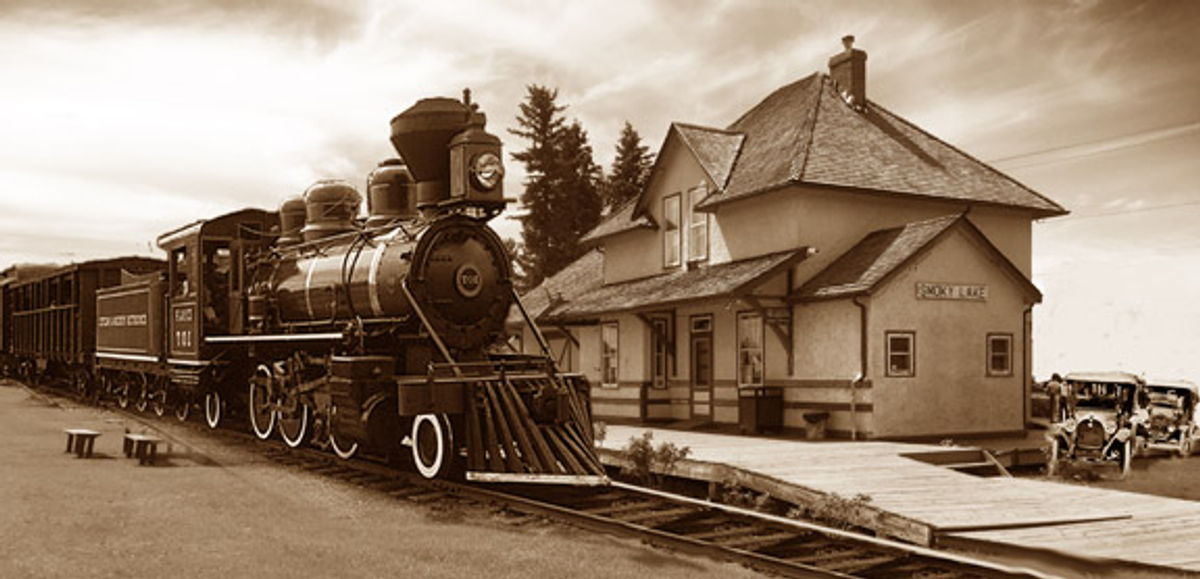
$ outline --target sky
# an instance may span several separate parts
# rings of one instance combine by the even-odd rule
[[[109,0],[0,0],[0,268],[19,262],[66,262],[129,254],[155,255],[155,237],[184,223],[248,206],[271,208],[321,178],[345,178],[361,189],[372,166],[395,154],[388,141],[390,119],[422,97],[459,95],[468,86],[509,153],[525,146],[506,130],[515,126],[517,107],[531,83],[557,88],[568,117],[582,122],[601,165],[609,165],[621,126],[628,120],[656,150],[672,120],[722,128],[779,86],[821,70],[847,33],[868,53],[869,98],[1067,207],[1071,215],[1034,223],[1034,282],[1046,296],[1034,312],[1034,372],[1041,378],[1056,370],[1115,369],[1200,379],[1200,38],[1200,1],[987,1],[611,0],[369,1]],[[524,176],[518,163],[507,161],[506,192],[517,197]],[[507,216],[493,223],[504,236],[519,236],[518,223]]]

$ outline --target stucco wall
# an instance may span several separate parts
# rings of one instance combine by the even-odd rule
[[[814,247],[819,251],[797,267],[796,283],[800,284],[821,270],[872,231],[961,212],[966,206],[960,203],[794,186],[719,207],[715,215],[720,231],[714,238],[724,249],[719,253],[731,261],[806,246]],[[1010,260],[1028,274],[1031,260],[1030,217],[1025,211],[978,207],[971,210],[970,217]]]
[[[795,361],[795,377],[799,379],[852,379],[861,372],[860,356],[861,344],[861,321],[859,308],[848,299],[801,304],[794,307]]]
[[[869,300],[869,371],[874,385],[872,393],[875,411],[875,435],[889,437],[1015,431],[1024,428],[1024,403],[1022,355],[1023,296],[1014,280],[990,263],[976,241],[960,230],[955,231],[900,273]],[[885,376],[885,331],[915,331],[915,377],[906,378]],[[915,284],[920,282],[987,285],[987,301],[916,299]],[[1008,333],[1012,335],[1012,375],[1003,377],[987,376],[986,340],[988,333]]]
[[[604,241],[605,255],[605,284],[650,276],[664,272],[663,230],[663,197],[674,194],[680,194],[683,220],[679,231],[682,239],[682,264],[686,265],[689,252],[688,221],[690,217],[690,207],[688,203],[688,190],[704,183],[712,192],[713,186],[706,173],[689,151],[678,142],[678,138],[672,135],[667,141],[660,155],[658,170],[648,188],[645,208],[659,226],[656,230],[638,230],[611,237]]]

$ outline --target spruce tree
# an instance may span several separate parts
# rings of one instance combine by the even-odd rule
[[[523,289],[535,287],[584,253],[578,239],[598,223],[601,204],[597,189],[599,169],[594,163],[586,132],[576,121],[567,126],[562,114],[566,107],[557,104],[557,89],[531,84],[517,118],[518,127],[509,132],[530,141],[527,148],[512,155],[513,159],[524,163],[527,175],[521,201],[526,213],[521,217],[523,240],[517,261],[524,274]]]
[[[641,137],[627,120],[622,130],[617,144],[615,157],[608,175],[604,179],[602,190],[605,211],[611,213],[639,195],[645,185],[652,167],[654,156],[641,142]]]

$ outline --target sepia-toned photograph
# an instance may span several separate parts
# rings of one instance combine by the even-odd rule
[[[0,0],[0,578],[592,577],[601,578],[1144,578],[1200,576],[1200,1],[1184,0],[445,0]]]

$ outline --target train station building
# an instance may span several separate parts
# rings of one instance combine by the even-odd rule
[[[1031,310],[1043,297],[1031,282],[1032,221],[1066,214],[1065,208],[923,130],[867,97],[866,54],[849,43],[829,61],[829,73],[815,73],[776,90],[723,129],[673,122],[660,148],[649,181],[639,198],[611,214],[584,238],[594,249],[526,295],[524,301],[546,331],[561,364],[590,378],[595,419],[629,423],[683,421],[802,431],[834,437],[895,438],[1004,434],[1022,431],[1029,415]],[[532,352],[533,339],[526,335],[523,348]]]

